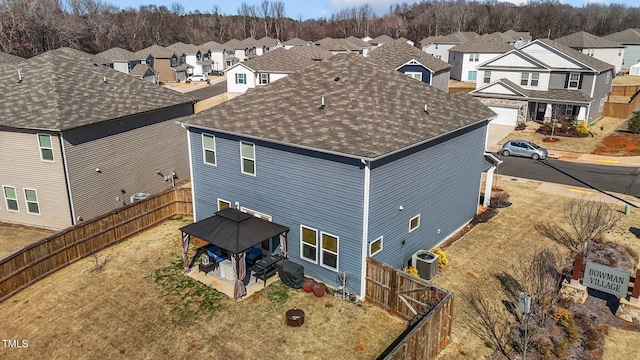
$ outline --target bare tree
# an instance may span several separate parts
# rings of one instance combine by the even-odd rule
[[[537,224],[535,227],[540,233],[563,246],[573,252],[580,253],[587,257],[589,250],[590,243],[612,229],[620,219],[621,215],[604,202],[575,199],[570,202],[564,207],[563,214],[563,218],[569,228],[555,224]]]
[[[470,327],[473,333],[483,340],[492,344],[494,348],[504,355],[507,359],[511,359],[510,354],[512,348],[511,344],[512,340],[512,327],[513,323],[503,305],[489,300],[493,297],[481,293],[477,288],[467,293],[462,294],[462,298],[468,303],[471,311],[463,315],[466,317],[466,322]]]

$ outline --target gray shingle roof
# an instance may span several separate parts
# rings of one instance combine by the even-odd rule
[[[187,54],[192,55],[190,54],[195,54],[199,51],[199,47],[193,44],[188,44],[181,42],[177,42],[173,44],[168,46],[167,45],[167,49],[172,50],[174,53],[178,55]]]
[[[153,45],[146,48],[136,52],[135,55],[141,59],[146,59],[150,54],[155,58],[160,58],[169,59],[175,54],[174,51],[168,49],[159,45]]]
[[[299,54],[293,53],[283,48],[278,48],[263,55],[253,58],[242,63],[245,66],[257,72],[282,72],[286,73],[298,71],[314,63],[310,58],[304,57]]]
[[[394,39],[387,35],[383,34],[369,41],[369,43],[374,44],[372,43],[379,44],[388,44],[393,42],[397,39]]]
[[[345,40],[354,45],[358,47],[367,48],[371,46],[369,43],[353,36],[349,36],[348,38],[344,39]]]
[[[345,39],[336,39],[329,37],[327,37],[322,39],[315,42],[315,44],[327,50],[332,51],[361,51],[365,48],[370,47],[370,43],[365,46],[361,46],[353,43]]]
[[[89,59],[71,55],[73,52],[58,49],[50,51],[26,60],[27,65],[22,68],[22,81],[18,82],[15,69],[0,69],[0,91],[3,95],[0,99],[0,125],[8,127],[60,131],[118,118],[151,111],[179,104],[193,102],[193,98],[147,82],[140,81],[130,76],[104,66],[99,66]]]
[[[509,37],[514,42],[521,38],[525,41],[528,42],[532,40],[532,36],[531,36],[530,32],[517,32],[511,29],[506,31],[503,34]]]
[[[310,45],[300,46],[295,46],[287,51],[298,56],[301,56],[316,61],[320,60],[324,60],[334,56],[331,52],[318,46],[311,44]]]
[[[292,39],[290,39],[284,42],[284,45],[288,45],[297,46],[306,45],[310,43],[310,41],[304,40],[296,37]]]
[[[621,44],[589,33],[584,31],[580,31],[557,39],[555,41],[560,44],[576,49],[595,48],[621,48],[625,47]]]
[[[241,41],[237,39],[231,39],[223,44],[225,50],[243,50],[247,48],[247,46]]]
[[[577,90],[561,89],[550,89],[546,91],[525,89],[505,78],[500,80],[502,82],[508,85],[518,91],[524,94],[531,99],[545,99],[553,101],[577,102],[580,103],[590,103],[593,99],[581,91]]]
[[[451,65],[441,60],[435,58],[434,56],[406,43],[398,42],[393,42],[393,43],[383,45],[371,51],[368,56],[369,58],[395,70],[402,65],[413,59],[419,62],[433,72],[437,72],[451,68]]]
[[[470,40],[464,43],[455,46],[448,50],[451,52],[470,53],[505,53],[513,49],[514,47],[505,43],[501,33],[486,34]]]
[[[11,64],[9,65],[17,64],[25,60],[24,58],[10,54],[2,52],[0,52],[0,64]]]
[[[442,35],[438,36],[431,36],[424,39],[420,41],[421,46],[425,46],[432,43],[447,44],[461,44],[479,36],[476,32],[456,32],[451,34],[443,36]]]
[[[571,57],[581,62],[599,72],[605,71],[614,68],[614,65],[605,62],[588,55],[584,54],[573,49],[567,46],[554,41],[549,39],[536,39],[534,43],[538,41],[542,42]]]
[[[266,46],[268,47],[272,47],[277,45],[279,40],[271,38],[267,36],[263,37],[263,38],[256,40],[255,46],[260,47]]]
[[[136,64],[133,69],[129,72],[129,75],[134,76],[144,76],[150,70],[153,74],[157,74],[157,72],[152,68],[146,64]]]
[[[96,56],[104,58],[110,61],[128,61],[141,60],[136,54],[132,52],[118,47],[113,48],[109,49],[100,53],[96,54]]]
[[[375,159],[424,142],[495,116],[493,112],[466,93],[448,94],[393,70],[382,67],[375,62],[356,54],[340,54],[263,87],[259,88],[195,115],[184,118],[184,123],[203,128],[307,148],[354,157]],[[325,103],[324,109],[319,109],[323,96]],[[261,114],[258,116],[237,116],[240,114]],[[428,104],[428,114],[424,110],[424,104]]]
[[[635,29],[627,29],[623,31],[610,34],[603,37],[609,40],[623,44],[640,44],[640,28]]]
[[[209,51],[221,51],[225,49],[225,46],[217,42],[213,41],[209,41],[209,42],[203,44],[199,47],[205,52]]]

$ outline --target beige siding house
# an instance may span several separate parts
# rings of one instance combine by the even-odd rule
[[[0,221],[56,229],[60,229],[103,214],[130,203],[132,195],[157,193],[189,176],[187,140],[176,119],[193,113],[194,99],[150,83],[142,81],[104,66],[96,66],[89,55],[66,49],[58,49],[33,57],[20,65],[20,77],[15,67],[0,68],[0,91],[4,94],[0,101],[0,149],[9,161],[0,162]],[[62,78],[55,74],[65,73],[70,76]],[[70,77],[81,81],[67,81]]]

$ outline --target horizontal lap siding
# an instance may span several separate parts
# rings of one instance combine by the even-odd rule
[[[196,221],[213,215],[217,210],[217,198],[272,216],[274,222],[289,227],[288,244],[289,258],[305,267],[305,274],[335,286],[337,272],[300,259],[300,224],[334,235],[339,237],[339,270],[352,273],[351,283],[356,290],[360,280],[363,189],[364,173],[358,161],[339,158],[313,152],[299,151],[268,143],[245,140],[256,144],[256,176],[241,174],[239,138],[204,131],[216,136],[217,166],[205,165],[202,157],[201,130],[191,129],[193,172],[193,184],[195,191]]]
[[[138,193],[158,193],[171,186],[171,181],[165,181],[164,176],[170,176],[173,170],[177,176],[176,182],[189,178],[188,146],[185,131],[174,119],[192,113],[192,104],[184,105],[132,118],[108,122],[71,130],[64,133],[70,181],[76,217],[82,217],[84,221],[123,206],[123,201],[129,205],[131,195]],[[156,174],[159,170],[162,175]]]
[[[378,260],[396,267],[403,267],[414,252],[421,249],[431,249],[466,223],[476,214],[482,172],[488,166],[483,157],[486,126],[482,126],[441,143],[383,165],[373,168],[371,172],[371,201],[369,223],[369,242],[384,235],[383,251],[373,257]],[[420,213],[420,228],[409,233],[409,220]],[[404,239],[405,245],[400,244]]]

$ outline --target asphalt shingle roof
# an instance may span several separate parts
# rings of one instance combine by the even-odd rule
[[[371,51],[367,57],[393,69],[396,69],[402,65],[406,64],[410,60],[414,59],[435,73],[452,67],[451,65],[441,60],[435,58],[434,56],[406,43],[398,42],[393,42],[393,43],[383,45]]]
[[[146,59],[150,54],[155,58],[161,58],[168,59],[175,55],[174,51],[168,49],[159,45],[153,45],[146,48],[136,52],[135,55],[140,59]]]
[[[209,41],[209,42],[202,44],[200,47],[204,52],[209,51],[221,51],[225,49],[224,45],[214,41]]]
[[[448,50],[451,52],[470,53],[505,53],[513,49],[514,47],[506,43],[502,37],[502,33],[486,34],[470,40],[464,43],[455,46]]]
[[[532,36],[531,36],[530,32],[517,32],[511,29],[506,31],[503,34],[507,36],[512,40],[510,41],[516,41],[520,38],[522,38],[524,42],[525,41],[528,42],[532,40]]]
[[[315,45],[311,44],[304,46],[295,46],[287,51],[298,56],[301,56],[316,61],[321,60],[325,60],[335,55],[327,50]]]
[[[311,59],[292,52],[283,48],[279,48],[246,61],[241,64],[257,72],[295,72],[313,64],[314,63]]]
[[[622,44],[609,40],[605,38],[594,35],[584,31],[580,31],[557,39],[555,41],[560,44],[576,49],[577,48],[581,49],[588,48],[621,48],[625,47]]]
[[[391,38],[390,36],[386,35],[383,34],[369,41],[369,43],[382,44],[389,44],[395,41],[396,39]]]
[[[499,80],[530,98],[537,99],[547,99],[551,100],[562,101],[586,103],[590,103],[593,99],[581,91],[577,90],[561,89],[550,89],[546,91],[525,89],[505,78],[504,79]]]
[[[420,41],[421,46],[425,46],[432,43],[447,44],[461,44],[479,36],[476,32],[456,32],[448,35],[432,36],[428,37]]]
[[[129,75],[134,76],[143,76],[148,72],[146,71],[151,71],[152,73],[157,74],[157,72],[152,68],[146,64],[136,64],[133,69],[129,72]]]
[[[588,55],[582,53],[573,49],[572,48],[549,39],[538,39],[535,41],[540,41],[573,58],[581,62],[599,72],[605,71],[614,68],[614,66],[605,62]]]
[[[247,48],[247,45],[246,45],[241,41],[237,39],[232,39],[223,44],[224,49],[229,50],[243,50]]]
[[[0,91],[3,95],[0,99],[0,125],[15,128],[35,129],[57,131],[66,130],[108,120],[129,116],[179,104],[193,102],[193,98],[132,77],[107,67],[98,65],[88,57],[81,58],[76,52],[57,48],[24,61],[27,66],[21,66],[22,81],[19,82],[15,68],[0,69]]]
[[[623,44],[640,44],[640,28],[633,29],[629,28],[620,32],[614,33],[604,36],[604,38],[609,40]]]
[[[306,40],[304,40],[296,37],[292,39],[290,39],[284,42],[284,45],[300,46],[307,45],[311,42]]]
[[[365,48],[370,47],[370,44],[366,43],[368,45],[364,46],[358,45],[346,39],[336,39],[329,37],[327,37],[322,39],[315,42],[315,44],[327,50],[332,51],[361,51]]]
[[[449,94],[412,79],[396,71],[379,66],[376,62],[356,54],[339,54],[325,61],[318,62],[301,71],[197,114],[184,118],[183,122],[192,126],[255,138],[354,157],[375,159],[424,142],[493,117],[495,113],[466,93]],[[261,114],[258,116],[237,116],[240,114]],[[320,109],[323,96],[326,107]],[[428,104],[428,114],[424,110],[424,104]]]
[[[167,46],[167,49],[171,50],[176,54],[180,55],[185,54],[195,54],[199,51],[199,47],[193,44],[187,44],[182,42],[178,42],[171,45]]]
[[[272,47],[277,45],[279,40],[271,38],[267,36],[263,37],[263,38],[256,40],[255,45],[255,46],[260,47],[266,46],[268,47]]]
[[[0,64],[8,64],[10,65],[19,63],[26,60],[24,58],[10,54],[2,52],[0,52]]]
[[[100,53],[96,54],[96,56],[106,59],[110,61],[130,61],[141,60],[136,54],[132,52],[118,47],[113,48],[109,49]]]

